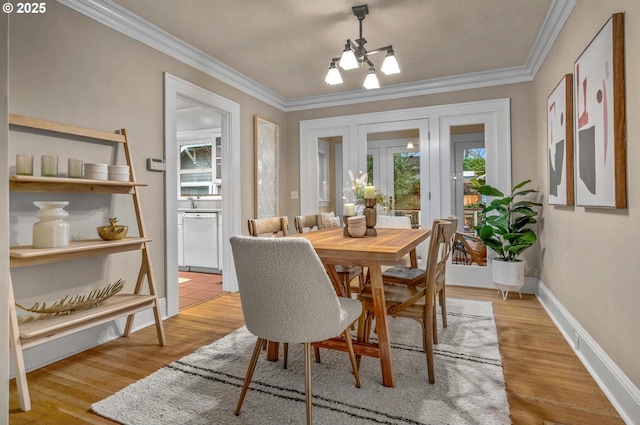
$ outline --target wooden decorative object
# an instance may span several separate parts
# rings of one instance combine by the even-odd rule
[[[30,308],[26,308],[16,302],[16,306],[26,311],[41,314],[70,314],[75,311],[94,307],[117,293],[123,289],[125,281],[120,278],[118,281],[108,285],[103,288],[94,290],[87,295],[77,295],[71,298],[69,295],[54,303],[49,308],[43,301],[42,306],[37,302]]]

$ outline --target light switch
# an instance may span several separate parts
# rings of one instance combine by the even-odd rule
[[[298,198],[298,191],[291,191],[290,198],[293,200],[297,200]]]

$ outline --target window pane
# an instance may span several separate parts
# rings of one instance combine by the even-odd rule
[[[180,166],[181,170],[208,169],[212,169],[212,148],[211,144],[206,144],[202,145],[186,145],[182,147],[180,154]]]
[[[218,188],[212,184],[212,172],[204,172],[202,173],[187,173],[180,174],[180,178],[181,196],[203,196],[217,194]]]
[[[406,153],[395,153],[393,157],[394,165],[394,192],[395,210],[420,210],[420,156],[419,152],[408,152]]]

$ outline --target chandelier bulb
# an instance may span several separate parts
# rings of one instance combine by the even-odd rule
[[[345,48],[343,52],[339,63],[340,67],[345,70],[349,70],[353,69],[358,68],[359,64],[354,52],[351,48],[349,41],[345,46]]]
[[[335,62],[332,61],[328,72],[325,79],[325,82],[330,85],[342,84],[343,82],[341,75],[339,71],[335,66]]]
[[[368,73],[363,84],[363,86],[367,89],[375,89],[380,88],[379,82],[375,73],[375,69],[374,68],[370,68]]]
[[[399,65],[392,49],[388,50],[385,58],[381,67],[381,71],[386,75],[397,74],[395,73],[400,73]]]

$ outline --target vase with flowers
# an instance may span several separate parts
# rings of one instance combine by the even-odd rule
[[[368,180],[368,173],[359,172],[357,179],[351,170],[348,171],[349,180],[343,189],[343,200],[345,208],[344,215],[348,216],[353,215],[363,215],[365,207],[365,197],[366,191],[365,189],[369,183]],[[380,191],[375,191],[376,205],[379,205],[383,211],[386,211],[388,206],[388,197]]]

